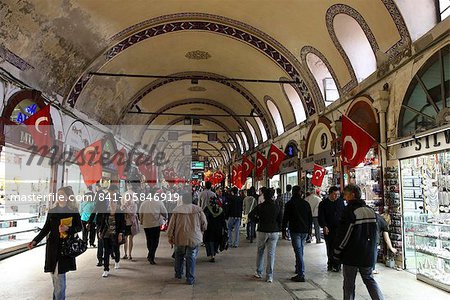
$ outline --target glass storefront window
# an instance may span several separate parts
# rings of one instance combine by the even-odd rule
[[[274,188],[275,189],[280,187],[280,176],[281,175],[277,174],[275,175],[270,179],[269,180],[269,186],[267,187],[272,188]]]
[[[298,185],[298,173],[296,170],[295,172],[287,173],[286,176],[286,185],[290,184],[292,186]]]

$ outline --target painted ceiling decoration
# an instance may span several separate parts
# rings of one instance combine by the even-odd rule
[[[217,145],[229,159],[234,154],[240,155],[242,147],[254,150],[256,143],[263,148],[280,134],[298,126],[322,113],[331,102],[350,93],[361,81],[375,73],[360,75],[348,47],[348,41],[342,40],[342,33],[336,24],[348,20],[358,28],[358,38],[364,38],[364,49],[375,57],[371,62],[379,72],[380,55],[388,66],[396,64],[411,52],[411,38],[395,0],[322,0],[312,1],[284,0],[280,2],[269,0],[198,0],[187,3],[183,0],[160,1],[152,0],[121,1],[63,0],[34,1],[29,0],[7,0],[0,4],[0,36],[5,36],[5,42],[0,42],[0,58],[9,62],[24,74],[24,82],[49,95],[60,95],[64,106],[79,111],[105,125],[169,125],[182,123],[184,117],[179,114],[201,115],[201,131],[219,131]],[[175,77],[179,78],[142,78],[103,76],[105,74],[127,74]],[[274,80],[278,82],[266,83],[244,82],[238,79]],[[209,145],[205,151],[214,155],[214,146]],[[324,88],[333,79],[332,90]],[[202,144],[204,137],[202,133],[196,137]],[[355,42],[355,52],[360,53],[360,46]],[[289,84],[278,81],[287,80]]]
[[[230,88],[239,93],[245,100],[251,104],[257,114],[262,116],[261,118],[265,128],[272,128],[269,124],[267,120],[268,115],[260,103],[253,94],[242,85],[236,82],[226,80],[226,78],[217,74],[208,73],[204,72],[182,72],[184,73],[172,74],[174,76],[197,76],[203,78],[210,78],[217,82]],[[137,104],[143,99],[150,93],[156,89],[173,82],[181,80],[179,79],[172,78],[168,79],[161,79],[155,80],[150,83],[142,89],[133,97],[131,99],[130,103],[126,106],[122,112],[120,117],[119,122],[123,121],[126,114],[131,108]],[[269,131],[266,131],[269,138],[274,134]],[[190,90],[195,88],[200,86],[191,86]],[[147,125],[151,124],[152,119],[150,119]],[[220,80],[221,76],[225,80]]]
[[[109,49],[105,54],[105,59],[104,64],[128,48],[147,39],[161,35],[179,31],[206,31],[224,35],[246,43],[263,52],[282,68],[293,80],[297,80],[301,95],[306,105],[305,110],[308,115],[313,115],[316,111],[312,96],[307,85],[300,74],[299,70],[290,61],[297,61],[293,55],[285,48],[272,38],[247,24],[219,16],[215,16],[206,14],[194,14],[186,13],[160,17],[155,20],[148,20],[149,24],[155,23],[156,20],[162,20],[172,19],[176,20],[190,18],[209,18],[209,21],[187,21],[166,23],[141,30],[124,39]],[[89,73],[84,75],[78,80],[67,99],[67,103],[72,107],[74,107],[83,89],[92,77]],[[213,22],[214,19],[228,23],[227,25]],[[245,28],[248,32],[233,26],[233,23],[240,27]],[[133,28],[140,27],[136,24]],[[255,34],[258,34],[264,38],[259,37]],[[132,30],[126,30],[123,32],[128,32]],[[283,49],[280,52],[277,48]],[[288,59],[286,53],[288,54],[290,59]],[[91,73],[94,70],[90,69]]]

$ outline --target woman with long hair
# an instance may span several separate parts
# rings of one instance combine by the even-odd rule
[[[66,282],[66,272],[76,270],[76,262],[74,257],[61,256],[61,247],[64,239],[81,231],[82,227],[81,219],[77,209],[73,191],[71,187],[61,187],[57,193],[57,200],[54,207],[49,210],[45,224],[40,232],[28,245],[29,250],[34,248],[44,237],[48,235],[46,246],[45,265],[44,272],[51,273],[53,285],[53,299],[60,300],[65,300]]]

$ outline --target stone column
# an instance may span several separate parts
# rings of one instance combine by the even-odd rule
[[[386,113],[389,106],[389,91],[385,89],[379,91],[374,95],[374,99],[373,106],[377,111],[379,115],[380,133],[380,144],[381,162],[382,170],[384,171],[388,159],[387,154],[387,146],[386,139],[387,141],[386,120]]]

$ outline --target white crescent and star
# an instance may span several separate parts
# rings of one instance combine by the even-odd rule
[[[323,173],[323,170],[316,170],[315,172],[314,170],[314,174],[315,178],[320,179],[318,178],[322,177]]]
[[[272,156],[275,156],[276,157],[274,161],[271,160],[272,163],[274,163],[278,161],[279,157],[278,153],[274,152],[272,152],[270,156],[272,159]]]
[[[342,147],[343,149],[345,146],[345,145],[347,142],[351,144],[352,148],[352,155],[350,159],[351,160],[353,160],[356,155],[358,149],[357,144],[353,137],[348,135],[344,138],[344,139]],[[347,156],[343,159],[348,162],[347,155],[345,155]]]
[[[263,162],[262,159],[258,158],[257,161],[257,165],[258,169],[262,167],[263,166]]]
[[[35,121],[35,127],[36,131],[42,134],[43,133],[39,128],[40,123],[44,121],[47,121],[48,123],[48,117],[44,116],[40,117]]]
[[[247,162],[244,163],[245,169],[246,173],[250,168],[249,163]]]

